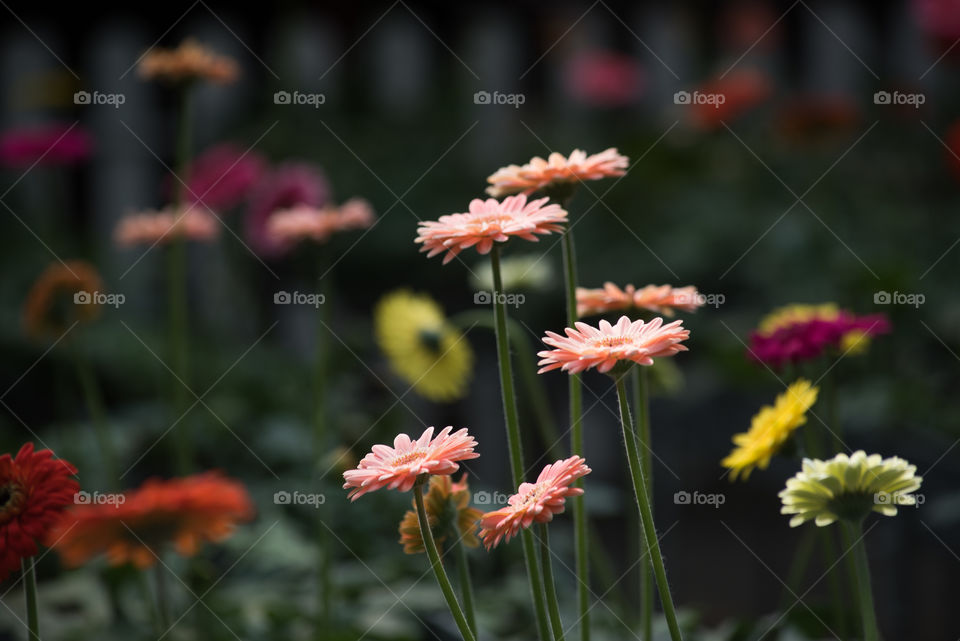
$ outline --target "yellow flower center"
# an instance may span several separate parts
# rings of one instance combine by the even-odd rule
[[[617,336],[615,337],[603,337],[597,341],[598,346],[611,348],[616,347],[620,347],[625,345],[632,344],[634,338],[626,336]]]
[[[426,453],[426,450],[422,448],[417,448],[404,454],[397,456],[392,462],[392,466],[405,466],[425,457]]]

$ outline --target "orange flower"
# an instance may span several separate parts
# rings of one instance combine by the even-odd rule
[[[480,545],[476,535],[476,526],[482,514],[480,510],[470,507],[470,491],[464,474],[459,483],[454,483],[449,475],[431,477],[428,491],[424,502],[429,524],[438,548],[442,550],[442,544],[449,538],[472,549]],[[399,526],[400,541],[404,546],[404,552],[408,554],[423,553],[425,550],[416,509],[406,512]]]
[[[584,490],[574,487],[570,487],[573,482],[591,472],[582,457],[574,456],[546,466],[541,472],[535,484],[525,483],[520,485],[518,493],[508,498],[508,506],[482,515],[480,537],[488,550],[503,541],[508,541],[522,529],[527,528],[535,522],[543,523],[551,521],[554,514],[564,512],[566,497],[582,495]]]
[[[75,567],[102,553],[106,553],[109,564],[115,566],[129,562],[139,568],[151,567],[161,555],[164,547],[172,543],[178,554],[189,557],[197,554],[202,543],[223,541],[231,535],[236,524],[254,518],[254,507],[246,490],[239,482],[223,477],[214,471],[183,478],[167,480],[150,479],[139,488],[118,496],[110,503],[78,505],[64,514],[47,538],[49,545],[57,550],[66,566]]]
[[[724,122],[730,122],[765,102],[772,93],[771,81],[764,73],[750,68],[731,72],[728,76],[710,81],[698,90],[700,94],[710,94],[716,96],[723,96],[723,102],[701,102],[689,105],[691,109],[690,115],[694,125],[704,129],[720,129]]]
[[[102,291],[103,287],[99,274],[93,266],[83,261],[69,261],[65,263],[55,262],[47,267],[33,285],[24,304],[23,323],[27,333],[34,338],[52,337],[57,338],[76,322],[87,322],[96,319],[99,314],[99,305],[94,300],[93,293]]]
[[[331,234],[336,232],[367,228],[373,225],[375,219],[372,208],[365,199],[355,198],[348,201],[338,208],[332,207],[317,208],[306,205],[300,205],[289,209],[277,211],[271,215],[267,222],[266,232],[271,241],[283,246],[291,245],[302,240],[312,240],[319,243],[325,242]]]
[[[140,59],[138,72],[141,77],[148,79],[158,79],[173,83],[202,79],[221,85],[229,84],[235,81],[239,73],[236,62],[232,58],[218,55],[191,38],[185,40],[175,49],[154,48],[149,51]]]
[[[582,316],[634,309],[643,309],[669,317],[673,316],[676,310],[691,312],[702,306],[703,302],[696,288],[692,286],[677,288],[666,285],[661,286],[649,285],[639,290],[629,284],[623,289],[607,281],[601,289],[576,288],[577,314]]]
[[[544,205],[549,198],[543,198],[527,202],[527,195],[509,196],[501,202],[492,198],[484,200],[475,199],[470,202],[469,212],[441,216],[438,220],[421,222],[415,242],[424,244],[420,252],[428,251],[428,258],[446,251],[443,263],[448,263],[464,249],[475,246],[480,255],[489,253],[495,242],[507,242],[512,236],[535,242],[539,239],[535,235],[562,231],[562,224],[567,221],[567,212],[557,204]]]
[[[629,164],[629,158],[618,153],[616,147],[588,156],[583,150],[574,150],[568,157],[556,152],[550,154],[546,160],[536,156],[523,166],[511,165],[501,168],[486,179],[491,185],[486,190],[488,194],[497,198],[512,194],[521,193],[527,195],[553,185],[564,183],[574,183],[586,180],[596,180],[624,175]]]
[[[622,316],[615,326],[602,319],[597,328],[582,322],[575,323],[576,329],[566,328],[566,338],[548,330],[543,342],[557,349],[538,352],[541,373],[559,368],[571,374],[578,373],[595,366],[600,373],[608,372],[621,361],[652,366],[654,358],[674,355],[688,349],[680,343],[689,337],[689,331],[683,328],[679,320],[663,326],[663,319],[658,317],[646,322],[639,320],[631,322],[628,317]]]
[[[189,206],[179,210],[173,207],[158,211],[151,211],[130,215],[120,220],[114,231],[114,240],[120,247],[128,247],[140,244],[151,244],[167,242],[178,236],[182,236],[189,240],[206,241],[216,238],[220,231],[218,221],[210,211],[196,206]]]
[[[72,503],[80,485],[70,477],[77,473],[76,467],[63,460],[54,460],[51,450],[34,451],[32,442],[23,445],[15,457],[5,454],[0,457],[0,543],[0,582],[21,566],[21,559],[31,557],[37,553],[37,540],[43,540],[59,518],[63,508]]]
[[[353,501],[366,493],[384,488],[408,492],[421,474],[448,475],[460,469],[457,461],[473,459],[480,456],[472,450],[477,444],[464,427],[451,435],[453,427],[447,426],[433,439],[434,427],[428,427],[417,441],[413,441],[407,434],[400,434],[395,438],[393,447],[380,444],[373,446],[372,451],[362,459],[357,469],[349,470],[343,474],[345,480],[344,489],[352,489],[348,496]]]

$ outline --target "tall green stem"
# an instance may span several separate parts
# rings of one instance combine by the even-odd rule
[[[509,336],[507,328],[507,318],[500,266],[500,247],[495,245],[490,254],[494,286],[493,300],[499,372],[504,410],[513,486],[518,487],[523,481],[523,459],[513,375],[509,349]],[[539,635],[542,641],[549,639],[549,628],[544,600],[542,575],[536,556],[533,538],[530,532],[525,529],[521,536],[533,603],[535,611]]]
[[[71,346],[73,354],[75,367],[80,384],[102,459],[103,468],[109,488],[115,488],[119,480],[117,472],[117,456],[114,442],[107,423],[102,394],[94,372],[81,350],[79,345],[75,343]]]
[[[651,514],[653,514],[653,469],[652,444],[650,430],[649,400],[647,370],[643,367],[634,367],[631,375],[634,407],[636,412],[636,436],[645,473],[644,478]],[[640,566],[641,628],[645,639],[653,639],[652,627],[654,603],[654,592],[652,568],[649,557]],[[643,554],[649,555],[649,549],[644,546],[642,550]]]
[[[623,434],[627,456],[643,530],[653,567],[661,602],[672,640],[682,641],[682,638],[667,578],[644,479],[645,474],[638,451],[637,441],[631,432],[632,423],[624,378],[622,374],[616,380]],[[639,411],[646,411],[642,407]]]
[[[541,557],[541,565],[543,569],[544,583],[550,618],[555,641],[563,641],[564,637],[563,630],[552,567],[551,553],[549,547],[549,534],[547,524],[541,523],[539,529],[539,533]]]
[[[29,641],[40,641],[39,628],[38,607],[35,563],[33,557],[22,559],[22,570],[25,577],[24,581],[27,613]]]
[[[585,502],[582,495],[573,498],[573,507],[575,546],[575,567],[577,579],[577,592],[581,641],[590,641],[589,570],[588,539],[587,517]],[[578,318],[576,297],[577,275],[575,247],[572,231],[568,229],[563,233],[562,250],[565,280],[567,323],[569,327],[573,327]],[[569,375],[568,385],[569,391],[569,407],[571,427],[571,453],[576,456],[583,456],[582,394],[582,382],[579,374]],[[575,483],[575,487],[582,487],[583,481],[579,478]]]
[[[157,563],[154,568],[154,572],[156,587],[156,605],[161,627],[164,631],[169,630],[171,621],[170,614],[169,597],[166,578],[165,575],[166,569],[162,563]]]
[[[870,577],[869,564],[865,546],[863,542],[862,527],[860,522],[854,522],[843,521],[843,526],[853,546],[852,554],[854,558],[859,598],[859,604],[862,620],[864,641],[879,641],[879,635]]]
[[[477,635],[477,629],[475,615],[473,590],[466,547],[461,541],[456,544],[458,552],[457,563],[461,594],[464,612],[469,626],[474,635]]]
[[[421,475],[413,489],[422,539],[434,573],[452,615],[464,641],[476,641],[476,638],[457,600],[452,586],[443,567],[432,533],[425,507],[422,490],[423,484],[429,475]]]

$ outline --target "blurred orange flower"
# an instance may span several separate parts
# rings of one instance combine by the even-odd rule
[[[734,70],[727,75],[709,82],[698,89],[698,93],[713,96],[722,96],[722,100],[699,102],[693,102],[689,105],[691,110],[691,119],[694,125],[706,129],[714,129],[722,127],[723,123],[732,121],[766,101],[772,93],[771,83],[766,74],[754,69]]]
[[[239,74],[236,62],[231,58],[217,54],[191,38],[184,41],[175,49],[154,48],[145,53],[139,63],[138,72],[141,77],[148,79],[157,79],[173,83],[185,82],[200,79],[223,85],[233,83]]]
[[[114,231],[114,240],[120,247],[128,247],[140,244],[155,244],[168,242],[179,236],[184,237],[189,240],[206,241],[214,239],[219,235],[220,227],[217,220],[209,210],[194,205],[183,208],[170,207],[157,211],[150,211],[130,215],[120,220]]]
[[[93,266],[83,261],[69,261],[64,263],[54,262],[46,268],[32,286],[25,303],[23,313],[23,322],[26,332],[33,338],[58,338],[76,322],[87,322],[95,319],[99,315],[100,307],[95,298],[94,293],[102,291],[103,287],[100,276]]]
[[[439,549],[446,540],[452,539],[455,544],[461,544],[471,548],[476,548],[480,544],[476,534],[476,526],[483,512],[469,506],[471,497],[465,473],[459,482],[454,483],[449,475],[431,477],[424,503],[427,516],[434,539]],[[404,552],[408,554],[423,553],[425,550],[416,510],[406,512],[399,526],[400,540],[404,547]]]
[[[669,317],[673,316],[676,310],[692,312],[704,304],[696,288],[692,286],[677,288],[667,285],[660,286],[649,285],[639,290],[629,283],[623,290],[611,282],[606,282],[603,288],[595,289],[577,288],[576,295],[578,316],[583,316],[635,309],[643,309]]]
[[[225,478],[214,471],[188,477],[168,480],[153,479],[105,503],[79,505],[64,513],[47,537],[48,545],[58,551],[65,565],[75,568],[102,553],[106,554],[109,564],[115,566],[130,562],[140,569],[154,565],[165,547],[172,544],[177,553],[187,557],[195,555],[203,543],[223,541],[231,535],[236,524],[254,518],[254,507],[246,490],[239,482]]]
[[[568,157],[556,152],[550,154],[546,160],[536,156],[523,166],[514,165],[504,166],[486,179],[491,185],[486,190],[488,194],[497,198],[518,193],[529,195],[550,186],[624,175],[629,164],[628,158],[618,153],[616,148],[609,149],[589,156],[583,150],[574,150]]]

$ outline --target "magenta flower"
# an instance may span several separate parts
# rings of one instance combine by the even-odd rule
[[[36,126],[22,127],[9,130],[0,135],[0,164],[7,167],[22,168],[31,166],[37,163],[48,166],[72,165],[85,161],[91,155],[93,144],[91,136],[80,127],[61,124],[46,124]]]
[[[247,151],[232,143],[222,143],[209,148],[195,158],[186,173],[185,181],[187,188],[185,196],[188,204],[202,203],[207,208],[219,212],[234,208],[246,200],[267,169],[263,158],[254,152]]]
[[[272,257],[282,254],[288,247],[271,236],[267,231],[267,221],[274,212],[304,205],[319,208],[326,203],[329,193],[327,180],[321,170],[316,166],[304,163],[288,163],[280,166],[266,175],[251,195],[249,209],[246,219],[246,236],[253,249],[262,255]]]

